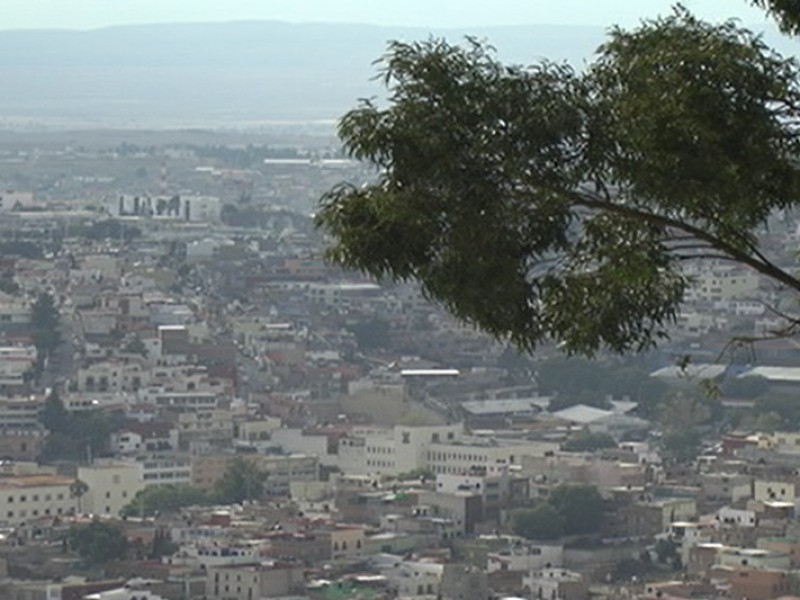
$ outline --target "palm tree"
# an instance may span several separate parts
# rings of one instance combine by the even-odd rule
[[[83,481],[79,479],[75,479],[69,486],[70,493],[72,497],[76,498],[77,504],[78,513],[82,515],[82,508],[81,499],[84,494],[89,491],[89,486]]]

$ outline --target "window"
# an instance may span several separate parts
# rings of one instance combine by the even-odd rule
[[[410,444],[410,432],[402,432],[402,443],[405,444]]]

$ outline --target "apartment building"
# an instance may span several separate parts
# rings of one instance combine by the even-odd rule
[[[17,526],[38,518],[74,514],[78,502],[71,492],[70,487],[75,479],[49,474],[25,474],[23,475],[0,476],[0,521],[10,526]]]

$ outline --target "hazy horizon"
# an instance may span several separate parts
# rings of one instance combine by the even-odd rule
[[[385,52],[387,41],[421,39],[434,35],[456,42],[470,34],[495,46],[501,61],[529,65],[545,59],[572,64],[577,70],[587,63],[612,23],[630,26],[633,15],[652,17],[670,11],[670,1],[643,0],[635,5],[607,0],[547,2],[536,0],[498,0],[490,6],[459,0],[458,6],[474,6],[476,10],[445,11],[457,4],[452,0],[437,0],[428,10],[399,14],[399,2],[367,3],[363,0],[304,0],[300,2],[229,0],[222,15],[219,2],[193,0],[190,12],[186,0],[159,1],[161,12],[142,11],[152,0],[75,0],[57,5],[49,0],[24,0],[26,8],[49,5],[56,11],[21,11],[22,0],[3,0],[6,15],[0,28],[0,73],[6,89],[0,101],[0,128],[82,125],[141,127],[155,124],[220,126],[272,122],[332,123],[364,97],[378,97],[385,92],[375,80],[375,60]],[[704,17],[737,16],[743,23],[755,14],[766,26],[769,22],[745,0],[723,0],[739,12],[729,16],[720,0],[687,1],[686,5]],[[779,36],[773,27],[750,27],[757,31],[766,30],[766,39],[787,54],[796,54],[797,40]],[[64,16],[56,29],[44,25],[59,16],[67,3],[75,12]],[[395,21],[371,24],[348,24],[340,21],[350,16],[376,21]],[[521,17],[535,14],[548,23],[527,25]],[[563,10],[581,4],[587,9],[567,16]],[[406,0],[403,7],[421,7],[421,0]],[[23,23],[40,25],[34,29],[12,28]],[[514,15],[520,18],[515,23],[497,23]],[[415,19],[437,24],[425,25],[410,23]],[[465,26],[466,21],[480,21],[479,25]],[[88,28],[70,29],[78,23]],[[605,7],[602,19],[596,10]],[[301,15],[296,6],[308,9]]]
[[[363,0],[230,0],[222,3],[217,0],[72,0],[3,0],[4,8],[0,31],[33,30],[92,30],[124,25],[230,22],[243,21],[281,21],[291,23],[328,23],[437,28],[486,27],[513,25],[543,25],[632,26],[642,19],[668,13],[675,4],[674,0],[638,0],[634,3],[615,0],[497,0],[491,3],[475,0],[386,0],[378,2]],[[769,22],[763,11],[752,7],[747,0],[684,0],[682,4],[702,18],[714,20],[736,18],[750,26],[760,28]]]

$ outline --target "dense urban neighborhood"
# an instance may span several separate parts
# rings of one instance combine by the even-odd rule
[[[800,594],[800,528],[795,517],[800,493],[800,347],[793,337],[772,337],[796,311],[795,298],[741,266],[687,263],[695,282],[666,344],[636,357],[565,358],[554,345],[528,356],[456,319],[425,298],[416,284],[373,281],[331,266],[321,258],[327,241],[312,221],[319,195],[342,181],[361,185],[375,174],[341,155],[334,140],[318,135],[127,134],[118,132],[66,140],[66,133],[0,139],[0,471],[0,596],[13,600],[256,600],[264,598],[443,599],[728,598],[758,600]],[[797,214],[777,213],[763,230],[763,245],[788,268],[794,263],[800,228]]]

